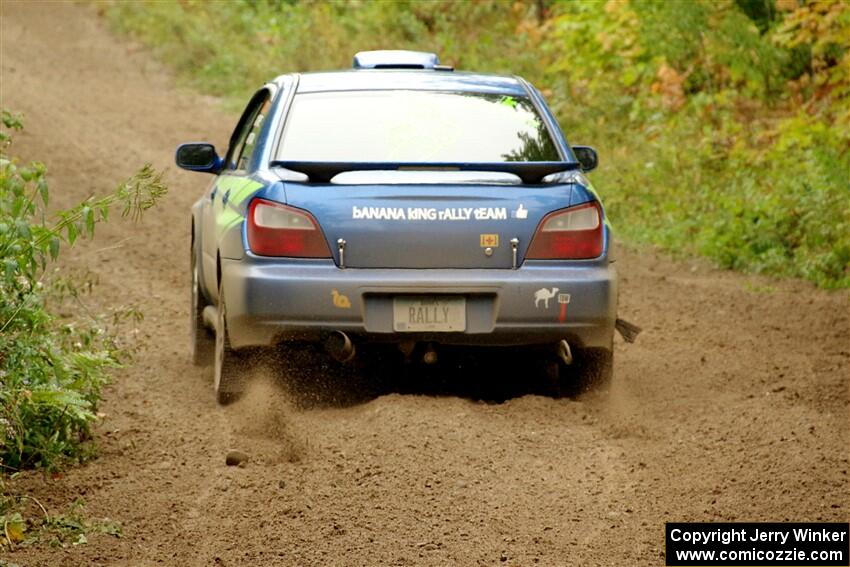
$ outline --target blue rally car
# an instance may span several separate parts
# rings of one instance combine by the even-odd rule
[[[243,390],[247,347],[265,347],[293,341],[323,343],[339,362],[354,359],[359,344],[394,343],[407,357],[429,363],[449,344],[520,348],[542,362],[547,379],[575,392],[610,379],[617,300],[617,278],[611,251],[612,237],[601,202],[584,173],[597,166],[593,148],[569,145],[539,92],[520,77],[454,72],[433,54],[404,51],[358,52],[352,70],[283,75],[262,86],[248,103],[223,157],[208,143],[182,144],[175,157],[180,168],[215,174],[215,178],[192,209],[192,330],[195,363],[213,365],[218,401],[225,403]]]

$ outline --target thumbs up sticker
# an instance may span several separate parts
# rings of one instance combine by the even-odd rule
[[[528,210],[523,207],[525,206],[521,203],[516,211],[514,211],[512,215],[514,218],[521,219],[526,219],[528,216]]]

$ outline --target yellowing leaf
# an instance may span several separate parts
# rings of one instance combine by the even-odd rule
[[[23,540],[26,527],[23,519],[19,513],[15,513],[7,517],[4,518],[4,536],[13,543],[17,543]]]

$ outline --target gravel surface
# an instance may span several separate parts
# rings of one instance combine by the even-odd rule
[[[1,2],[2,107],[25,113],[26,130],[15,139],[14,154],[46,162],[55,200],[63,205],[109,189],[147,160],[168,171],[169,197],[139,225],[117,220],[103,226],[97,239],[72,251],[66,265],[93,271],[101,282],[90,308],[135,304],[147,314],[137,333],[144,347],[136,364],[118,373],[102,408],[107,415],[97,429],[101,458],[52,478],[28,472],[11,484],[12,491],[37,495],[53,511],[81,496],[91,517],[109,517],[123,524],[123,538],[92,534],[87,544],[67,549],[23,548],[2,557],[20,565],[663,565],[664,521],[847,521],[850,516],[847,457],[850,452],[850,315],[847,292],[826,292],[797,281],[780,282],[714,270],[699,262],[677,263],[647,251],[620,248],[621,316],[645,329],[634,345],[616,341],[614,381],[610,395],[571,400],[540,396],[523,358],[485,360],[413,373],[389,362],[346,374],[307,356],[289,357],[280,373],[259,369],[254,389],[239,403],[222,409],[214,401],[210,371],[191,366],[188,343],[188,282],[189,208],[210,178],[177,170],[172,161],[174,146],[186,140],[211,140],[223,149],[237,117],[222,111],[218,101],[189,92],[143,49],[109,33],[95,5]],[[239,467],[225,464],[229,451],[246,455]]]

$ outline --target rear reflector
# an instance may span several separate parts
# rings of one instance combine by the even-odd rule
[[[248,244],[253,253],[264,256],[316,258],[330,258],[331,254],[323,234],[313,216],[305,211],[262,199],[254,199],[249,206],[247,230]]]
[[[527,259],[589,259],[601,256],[603,247],[603,227],[600,205],[595,201],[564,210],[554,212],[544,217],[533,239],[526,255]]]

